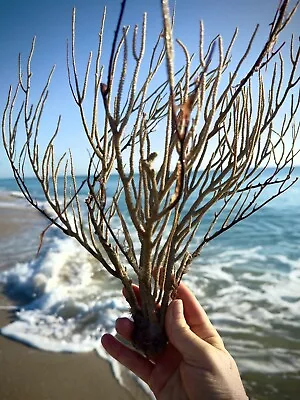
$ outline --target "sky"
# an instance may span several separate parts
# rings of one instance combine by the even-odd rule
[[[21,53],[23,66],[25,66],[32,39],[36,35],[36,46],[32,64],[33,75],[32,80],[33,101],[37,99],[37,94],[41,89],[53,64],[57,66],[50,87],[49,99],[39,139],[42,148],[54,131],[58,115],[62,114],[61,130],[55,143],[57,157],[71,147],[74,158],[77,174],[85,174],[88,157],[88,146],[81,126],[79,117],[68,86],[66,64],[66,41],[71,35],[71,23],[72,7],[76,7],[77,14],[76,45],[78,72],[82,76],[89,52],[97,48],[97,37],[104,5],[107,5],[107,16],[103,52],[103,63],[107,66],[108,57],[120,5],[120,0],[44,0],[3,0],[1,4],[0,25],[0,105],[1,115],[6,102],[9,85],[17,86],[18,54]],[[261,27],[253,48],[253,55],[260,50],[263,42],[268,34],[268,24],[272,21],[274,13],[278,4],[278,0],[213,0],[209,1],[199,0],[177,0],[176,7],[175,36],[181,39],[192,53],[197,51],[199,32],[199,21],[203,19],[205,27],[205,40],[206,44],[218,34],[222,35],[225,45],[230,39],[237,25],[239,29],[239,36],[232,54],[234,60],[241,54],[256,24],[259,23]],[[143,12],[148,13],[148,29],[146,45],[149,53],[162,26],[159,0],[128,0],[124,16],[123,25],[141,25]],[[0,177],[11,177],[11,171],[1,143],[0,148]],[[281,39],[288,39],[293,31],[299,34],[300,18],[300,9]],[[179,49],[176,49],[176,58],[180,61]],[[175,4],[170,0],[170,7]]]

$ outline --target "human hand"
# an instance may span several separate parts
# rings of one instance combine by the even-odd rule
[[[244,389],[236,363],[224,346],[223,341],[193,294],[182,282],[177,290],[177,299],[172,301],[167,310],[165,326],[169,342],[162,354],[150,360],[119,342],[113,335],[105,334],[102,338],[102,345],[109,354],[137,375],[148,384],[158,400],[181,399],[197,400],[201,399],[226,400],[244,400],[248,398]],[[131,340],[131,336],[134,328],[133,322],[126,318],[121,318],[116,321],[116,331],[127,340]]]

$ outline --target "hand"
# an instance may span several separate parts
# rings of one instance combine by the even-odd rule
[[[102,343],[106,351],[113,357],[145,381],[159,400],[193,399],[236,400],[243,400],[247,398],[236,363],[225,347],[221,338],[195,297],[182,282],[178,288],[177,299],[172,301],[167,310],[165,326],[169,342],[162,354],[153,359],[149,360],[119,342],[113,335],[105,334],[102,338]],[[133,328],[133,322],[126,318],[121,318],[116,321],[116,331],[126,339],[130,341]]]

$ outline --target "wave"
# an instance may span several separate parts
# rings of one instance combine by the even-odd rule
[[[237,359],[242,371],[262,371],[262,359],[267,372],[281,371],[285,368],[293,372],[300,372],[299,357],[300,302],[300,260],[280,253],[268,253],[260,246],[245,248],[211,246],[204,250],[202,257],[195,261],[184,280],[192,289],[223,337],[228,348]],[[57,232],[51,239],[39,257],[27,263],[19,263],[11,269],[0,273],[0,278],[6,294],[15,300],[20,307],[15,314],[16,320],[0,330],[2,334],[43,350],[58,352],[83,352],[96,351],[102,357],[110,360],[115,375],[119,381],[124,383],[119,365],[106,354],[100,343],[100,339],[104,332],[115,334],[114,324],[116,319],[121,316],[129,317],[128,306],[121,294],[121,283],[110,276],[73,238],[60,238]],[[251,351],[245,350],[249,344]]]
[[[89,351],[94,348],[104,330],[111,330],[115,319],[121,311],[126,310],[126,304],[119,293],[117,297],[114,289],[104,291],[104,282],[99,277],[98,265],[96,265],[86,251],[81,249],[73,239],[61,239],[55,238],[50,247],[43,256],[28,263],[18,264],[12,269],[3,272],[0,276],[5,288],[5,292],[17,300],[26,298],[27,303],[17,314],[18,321],[14,322],[8,327],[2,329],[3,334],[14,335],[14,337],[22,341],[26,338],[27,343],[37,347],[52,351]]]

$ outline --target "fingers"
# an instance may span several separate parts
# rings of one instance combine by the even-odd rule
[[[181,283],[177,290],[177,298],[181,299],[184,304],[184,314],[187,322],[191,328],[195,325],[198,325],[200,321],[205,325],[212,325],[207,315],[192,292],[190,290],[185,284]]]
[[[186,322],[183,311],[183,304],[182,300],[177,299],[172,302],[169,306],[167,310],[166,317],[166,330],[169,340],[172,344],[182,355],[185,360],[194,360],[196,356],[197,361],[200,355],[204,353],[209,345],[204,341],[199,338],[190,328]]]
[[[132,343],[132,335],[134,328],[134,322],[133,322],[127,318],[118,318],[116,321],[116,329],[117,333],[130,343]],[[159,360],[160,356],[160,355],[156,356],[153,356],[150,358],[153,363],[155,363]]]
[[[141,300],[139,288],[137,285],[133,284],[131,285],[137,300],[138,304],[141,305]],[[123,287],[122,291],[123,295],[127,301],[126,289]]]
[[[181,282],[177,290],[177,298],[182,300],[184,304],[184,316],[187,323],[190,328],[197,336],[205,341],[210,344],[222,350],[225,348],[222,340],[220,336],[215,328],[210,321],[206,313],[194,295],[190,290],[185,284]],[[132,285],[134,291],[136,296],[139,303],[141,302],[139,290],[138,286]],[[125,290],[122,291],[126,298]],[[127,337],[122,334],[128,341]]]
[[[165,385],[166,378],[172,375],[177,368],[182,358],[181,354],[170,344],[168,345],[163,353],[151,359],[150,365],[153,369],[151,375],[147,381],[148,384],[154,392],[159,392],[161,388]],[[126,318],[119,318],[116,322],[116,329],[119,335],[121,335],[125,340],[131,341],[131,337],[134,327],[134,323]],[[144,364],[145,359],[141,360]],[[134,369],[130,368],[132,371]]]
[[[127,318],[118,318],[116,321],[116,330],[118,334],[128,341],[131,341],[134,328],[134,323]]]
[[[183,301],[184,307],[184,316],[186,321],[190,328],[197,336],[211,344],[219,347],[224,348],[223,342],[217,331],[210,321],[206,313],[196,298],[193,294],[188,288],[185,284],[181,283],[178,288],[177,293],[177,297]]]
[[[117,340],[115,337],[109,334],[102,335],[101,341],[104,348],[109,354],[123,365],[129,369],[147,383],[149,382],[154,366],[151,362],[139,354],[132,350],[128,348]]]

